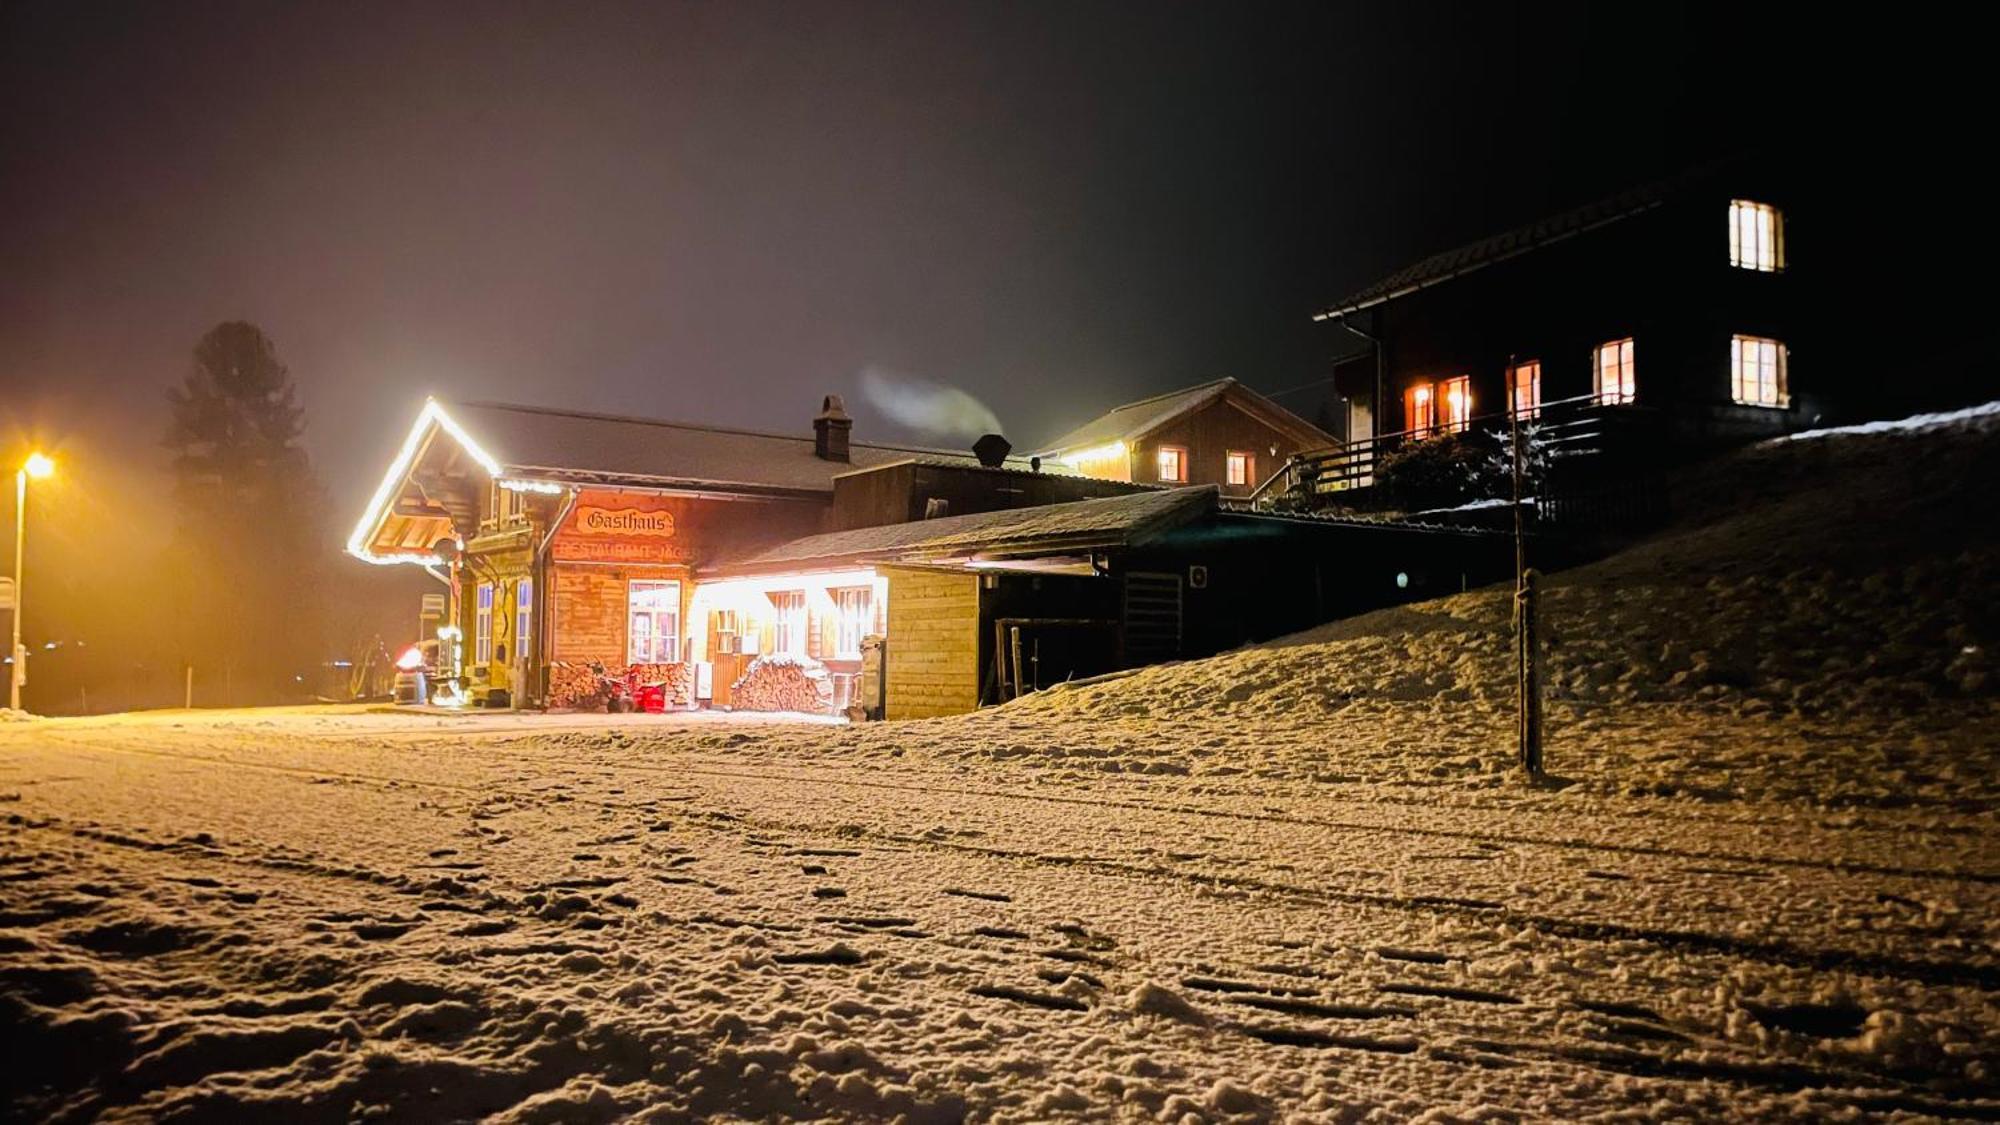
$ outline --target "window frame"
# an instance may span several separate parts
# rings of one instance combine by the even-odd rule
[[[768,591],[767,598],[773,609],[773,644],[771,653],[805,658],[808,654],[806,633],[810,627],[810,619],[806,605],[806,592],[802,589]]]
[[[1736,333],[1731,336],[1731,399],[1737,405],[1768,409],[1787,409],[1790,405],[1788,378],[1788,349],[1783,342],[1774,338]],[[1745,344],[1757,345],[1760,351],[1767,344],[1771,350],[1771,383],[1774,394],[1768,402],[1762,395],[1764,382],[1761,376],[1757,379],[1759,396],[1754,399],[1745,397],[1743,392],[1745,387],[1743,361]],[[1761,373],[1763,363],[1761,354],[1757,363]]]
[[[515,651],[517,659],[526,660],[528,640],[532,634],[532,617],[534,605],[534,583],[532,578],[522,578],[517,581],[515,591]]]
[[[1429,380],[1420,380],[1406,386],[1404,392],[1404,430],[1413,441],[1427,439],[1437,432],[1436,384]]]
[[[862,657],[861,641],[871,630],[874,622],[873,587],[866,585],[836,587],[828,591],[835,610],[835,629],[834,660],[858,660]],[[857,595],[859,600],[858,609],[849,602]]]
[[[1530,420],[1538,419],[1542,411],[1542,394],[1541,361],[1537,358],[1520,361],[1510,365],[1506,371],[1507,408],[1509,417]],[[1522,373],[1527,373],[1527,403],[1524,410],[1520,392]]]
[[[1445,408],[1442,412],[1433,406],[1437,432],[1444,434],[1462,433],[1469,429],[1473,408],[1473,400],[1470,374],[1462,374],[1439,380],[1436,386],[1434,404],[1442,404]],[[1455,411],[1451,410],[1452,393],[1455,389],[1460,394],[1460,407]]]
[[[482,582],[477,585],[475,592],[475,648],[474,663],[483,664],[490,662],[493,649],[493,619],[495,595],[495,584]]]
[[[1226,450],[1224,480],[1226,485],[1233,487],[1253,487],[1256,482],[1256,455],[1254,451],[1242,450]],[[1239,480],[1237,469],[1241,470]]]
[[[1730,199],[1728,237],[1730,264],[1732,268],[1762,273],[1776,273],[1785,270],[1783,226],[1783,212],[1774,205],[1741,198]],[[1746,234],[1752,235],[1748,240],[1752,245],[1746,247]]]
[[[1162,483],[1176,483],[1185,484],[1188,480],[1188,449],[1185,445],[1169,444],[1161,444],[1156,447],[1154,454],[1155,469],[1157,480]],[[1170,454],[1174,457],[1176,475],[1170,476],[1165,473],[1165,459]]]
[[[682,628],[683,591],[680,579],[629,579],[626,584],[626,624],[627,634],[626,656],[628,665],[678,663],[682,660],[684,640]],[[641,592],[672,591],[670,607],[639,608],[635,598]],[[648,647],[643,654],[639,651],[637,622],[642,615],[648,618]],[[671,631],[662,631],[659,627],[661,618],[668,618],[672,624]],[[667,653],[666,659],[659,658],[663,651]],[[662,637],[669,643],[662,646]]]
[[[1593,395],[1598,405],[1630,405],[1636,401],[1636,337],[1628,336],[1605,341],[1593,348],[1591,358]],[[1604,359],[1607,349],[1619,349],[1620,354],[1614,368],[1621,374],[1616,389],[1607,391],[1605,380],[1606,370]]]

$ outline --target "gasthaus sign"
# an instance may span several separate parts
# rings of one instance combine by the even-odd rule
[[[644,510],[629,507],[616,509],[596,506],[579,506],[574,530],[583,535],[594,536],[623,536],[643,538],[671,538],[675,534],[676,524],[672,513],[664,510]]]
[[[675,563],[687,561],[689,545],[682,540],[681,521],[672,500],[665,498],[639,498],[613,495],[586,497],[573,512],[552,547],[553,557],[559,561],[628,563]]]

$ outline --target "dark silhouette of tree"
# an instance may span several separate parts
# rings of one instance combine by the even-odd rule
[[[168,395],[172,413],[165,443],[173,453],[176,534],[170,570],[175,578],[177,648],[197,669],[197,700],[212,703],[264,702],[295,695],[318,661],[320,609],[316,596],[320,556],[314,533],[323,504],[306,455],[298,444],[305,422],[290,375],[269,338],[254,324],[225,321],[198,341],[189,373]]]

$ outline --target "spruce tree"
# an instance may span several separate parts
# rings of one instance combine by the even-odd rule
[[[181,383],[167,392],[172,412],[165,444],[173,453],[177,523],[173,567],[178,573],[175,621],[179,650],[196,668],[198,700],[213,703],[269,702],[299,694],[299,676],[310,678],[318,659],[317,546],[313,532],[322,506],[306,454],[298,443],[305,426],[295,387],[271,340],[255,324],[225,321],[204,335],[194,349],[192,365]]]

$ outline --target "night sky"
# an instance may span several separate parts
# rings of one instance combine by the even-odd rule
[[[71,486],[139,530],[164,511],[161,398],[201,333],[221,319],[249,318],[270,332],[303,391],[311,453],[331,496],[333,539],[352,517],[426,392],[805,432],[822,392],[847,393],[860,438],[958,439],[899,431],[857,392],[864,372],[959,385],[989,405],[1018,444],[1036,441],[1121,400],[1231,374],[1312,415],[1340,338],[1308,323],[1313,309],[1420,255],[1723,155],[1784,146],[1841,167],[1847,185],[1908,181],[1899,160],[1953,161],[1956,118],[1976,104],[1951,92],[1950,27],[1811,24],[1723,9],[1474,5],[929,4],[6,4],[0,8],[0,437],[30,433],[64,451]]]

